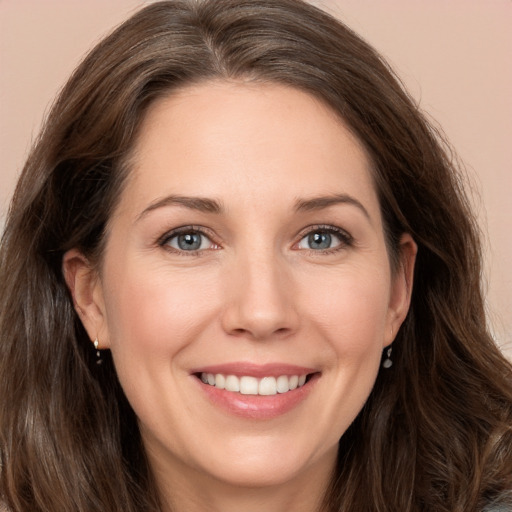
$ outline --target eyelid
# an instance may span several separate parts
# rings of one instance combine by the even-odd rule
[[[335,247],[322,250],[316,250],[310,249],[311,252],[322,254],[342,250],[353,245],[354,243],[354,238],[350,233],[340,227],[324,224],[310,225],[301,230],[297,236],[298,241],[294,243],[294,247],[298,245],[305,237],[315,232],[323,232],[335,235],[339,238],[340,244]],[[302,250],[309,250],[307,249],[299,249]]]
[[[323,254],[342,250],[354,244],[354,239],[348,231],[339,227],[327,224],[317,224],[308,226],[302,229],[296,236],[297,241],[292,246],[297,250],[309,250],[307,249],[298,249],[297,246],[305,237],[317,231],[325,232],[336,236],[340,241],[339,245],[332,248],[321,250],[316,250],[310,249],[311,252]],[[216,236],[211,230],[203,226],[197,225],[184,225],[167,231],[157,239],[157,245],[161,247],[165,247],[169,250],[180,254],[185,253],[192,255],[213,249],[202,249],[194,251],[183,251],[173,248],[168,245],[169,240],[179,235],[194,232],[206,237],[217,249],[221,248],[219,243],[215,241]]]
[[[211,230],[203,226],[195,225],[184,225],[167,231],[157,239],[157,245],[161,247],[165,247],[169,250],[178,253],[187,253],[188,255],[192,255],[203,252],[211,249],[205,249],[186,251],[181,251],[168,245],[169,240],[180,235],[190,233],[197,233],[207,238],[212,244],[216,246],[215,249],[220,248],[220,245],[214,240],[215,236]]]

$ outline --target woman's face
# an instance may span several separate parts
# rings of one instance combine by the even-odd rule
[[[405,236],[400,247],[405,266],[391,273],[377,196],[370,174],[370,162],[360,143],[328,108],[304,92],[282,86],[213,82],[185,89],[153,104],[143,122],[131,162],[132,171],[110,223],[101,274],[90,282],[90,301],[81,308],[83,320],[93,340],[97,335],[103,348],[110,348],[122,386],[138,418],[144,443],[156,472],[202,477],[237,485],[273,485],[331,472],[336,456],[338,440],[362,408],[380,370],[382,349],[390,344],[407,311],[415,244]],[[86,294],[74,292],[78,304]]]

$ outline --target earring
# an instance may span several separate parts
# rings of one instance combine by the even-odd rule
[[[93,343],[93,344],[96,351],[96,355],[97,359],[96,364],[100,365],[102,364],[102,360],[100,351],[98,347],[99,347],[99,342],[97,337]]]
[[[387,350],[387,358],[383,361],[382,366],[383,368],[388,369],[394,364],[390,358],[392,351],[392,347],[389,347]]]

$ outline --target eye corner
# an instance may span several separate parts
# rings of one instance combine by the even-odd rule
[[[213,235],[205,227],[188,225],[190,226],[184,226],[170,230],[157,239],[157,245],[165,250],[179,255],[192,256],[202,255],[206,251],[220,250],[221,246],[214,239]]]
[[[314,225],[306,228],[298,235],[299,239],[292,247],[296,250],[303,250],[318,254],[329,254],[343,250],[354,245],[354,239],[352,235],[345,230],[339,227],[331,225]],[[314,243],[317,247],[311,247]],[[303,244],[309,244],[309,246],[301,245]]]

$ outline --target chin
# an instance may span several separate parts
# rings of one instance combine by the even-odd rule
[[[298,479],[305,478],[310,474],[317,471],[316,466],[334,468],[337,455],[337,444],[326,451],[311,450],[311,445],[300,449],[300,443],[289,438],[283,441],[276,439],[268,443],[269,439],[260,439],[254,443],[248,443],[246,439],[232,450],[226,449],[221,451],[223,455],[211,453],[207,465],[203,470],[209,473],[215,479],[229,485],[242,488],[252,487],[254,488],[263,487],[282,486]]]

